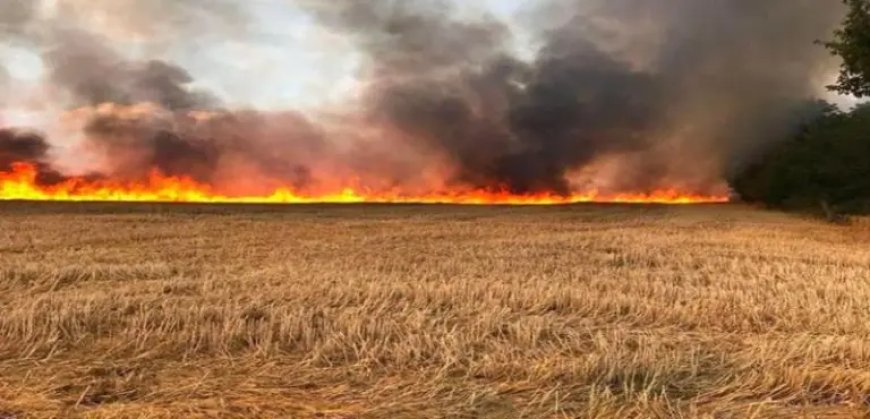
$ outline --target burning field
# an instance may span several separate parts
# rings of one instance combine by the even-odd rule
[[[815,41],[833,33],[843,8],[814,0],[697,2],[693,0],[615,1],[547,0],[535,6],[486,6],[483,2],[370,0],[366,1],[215,1],[5,0],[0,7],[0,200],[142,201],[276,203],[317,202],[520,203],[536,204],[591,202],[702,203],[728,200],[730,176],[773,142],[798,128],[837,64]]]
[[[870,195],[864,143],[839,140],[863,129],[865,112],[838,111],[856,98],[830,94],[823,86],[838,73],[837,43],[827,43],[847,10],[835,0],[474,0],[0,0],[0,403],[0,419],[75,417],[101,418],[252,417],[388,418],[421,417],[857,417],[870,414],[870,231],[867,218],[846,219],[839,211],[859,208]],[[786,208],[820,207],[833,221],[851,222],[850,227],[743,206],[741,200]]]
[[[0,174],[0,199],[28,201],[63,201],[86,202],[114,201],[121,202],[161,202],[225,204],[229,203],[268,204],[335,203],[381,203],[400,204],[404,203],[486,205],[546,205],[588,203],[657,204],[687,204],[724,203],[730,201],[728,196],[705,195],[685,193],[675,189],[654,191],[647,193],[622,193],[602,194],[596,191],[581,193],[558,194],[550,192],[516,194],[507,190],[463,189],[409,195],[400,190],[388,191],[371,191],[346,188],[334,193],[302,194],[283,187],[265,195],[224,195],[214,192],[210,186],[185,177],[168,177],[157,171],[151,173],[146,180],[139,182],[121,182],[68,178],[52,185],[42,185],[38,180],[40,173],[38,167],[25,163],[13,163],[10,172]]]
[[[320,417],[324,418],[445,417],[863,417],[870,412],[870,312],[866,303],[870,298],[870,224],[859,219],[849,229],[810,219],[734,206],[607,206],[521,207],[348,205],[326,206],[253,206],[5,203],[0,209],[0,417]]]

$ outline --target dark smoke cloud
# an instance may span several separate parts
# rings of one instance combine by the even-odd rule
[[[266,113],[251,111],[175,111],[154,105],[123,106],[119,105],[104,105],[100,107],[76,111],[75,118],[82,120],[86,151],[111,157],[103,170],[110,177],[135,180],[146,176],[155,169],[166,175],[185,176],[204,183],[223,185],[230,184],[246,177],[257,180],[272,180],[284,186],[305,187],[310,178],[310,165],[327,162],[336,158],[338,152],[329,145],[323,132],[302,115],[294,112]],[[263,186],[263,192],[269,192],[268,188],[268,184]],[[252,185],[246,185],[248,192]]]
[[[538,189],[566,190],[561,178],[565,148],[561,143],[576,130],[562,120],[578,110],[580,104],[571,96],[573,92],[562,89],[545,78],[551,77],[583,83],[582,73],[607,73],[615,79],[634,78],[627,74],[609,73],[615,66],[605,60],[576,65],[572,68],[553,46],[546,68],[540,68],[517,61],[508,55],[505,42],[509,34],[508,29],[494,20],[472,21],[454,21],[447,4],[397,1],[367,2],[343,1],[308,5],[324,22],[348,33],[368,55],[368,73],[375,78],[369,94],[369,111],[374,119],[404,131],[409,138],[448,155],[458,166],[457,181],[473,183],[477,186],[506,187],[519,191]],[[603,56],[589,44],[576,51],[577,55]],[[553,147],[540,147],[535,142],[546,136]],[[594,140],[600,133],[583,133],[587,139]],[[596,88],[589,96],[609,93]]]
[[[0,128],[0,172],[10,172],[14,163],[27,163],[37,168],[37,181],[41,184],[54,184],[65,178],[50,166],[49,159],[50,146],[42,136],[37,133],[8,128]]]
[[[78,115],[85,148],[108,161],[101,170],[112,177],[141,178],[153,169],[217,185],[250,182],[265,186],[269,180],[303,189],[326,177],[347,179],[376,178],[386,187],[403,187],[417,179],[413,173],[443,164],[450,169],[450,184],[522,192],[568,192],[576,186],[575,172],[592,173],[587,187],[605,186],[613,191],[632,191],[675,186],[706,192],[720,184],[726,173],[796,126],[794,116],[824,83],[820,77],[833,66],[824,50],[812,42],[827,37],[843,13],[839,2],[818,0],[551,0],[527,17],[538,47],[531,58],[521,57],[512,49],[513,29],[493,16],[462,14],[447,0],[297,0],[289,2],[313,15],[322,27],[346,38],[363,53],[361,114],[342,115],[323,123],[319,115],[227,109],[215,95],[196,89],[192,75],[179,66],[161,59],[132,59],[118,52],[118,40],[144,42],[146,51],[195,47],[198,35],[239,39],[252,30],[248,3],[231,0],[67,0],[60,3],[60,17],[50,23],[36,13],[35,1],[9,0],[0,3],[0,33],[36,45],[45,60],[51,85],[65,93],[69,108],[85,107]],[[21,156],[22,160],[45,162],[47,156]],[[607,174],[590,170],[607,164]],[[238,187],[250,192],[250,183]]]
[[[20,161],[40,161],[46,158],[49,150],[49,146],[42,136],[29,132],[23,132],[11,129],[5,128],[0,130],[0,166],[1,170],[8,170],[12,163]]]
[[[173,64],[158,60],[142,61],[132,61],[124,59],[100,39],[92,35],[78,31],[70,31],[64,34],[62,43],[44,53],[44,59],[49,68],[52,81],[72,94],[73,105],[95,105],[103,103],[130,104],[152,102],[171,110],[209,108],[218,101],[208,93],[194,90],[189,86],[193,79],[187,71]]]
[[[509,30],[491,19],[473,21],[456,18],[446,3],[394,1],[349,1],[303,2],[322,22],[346,34],[367,53],[367,70],[375,78],[368,93],[368,111],[374,119],[398,128],[410,137],[450,156],[459,167],[457,180],[485,187],[506,187],[515,192],[568,190],[566,173],[608,155],[646,153],[644,171],[632,166],[618,182],[631,187],[653,187],[671,171],[683,172],[688,160],[714,156],[692,173],[681,173],[699,183],[720,179],[725,166],[789,128],[791,111],[816,93],[812,86],[826,54],[812,44],[834,27],[841,12],[838,5],[815,0],[727,1],[666,0],[564,1],[550,4],[558,25],[540,28],[542,46],[532,62],[517,61],[508,51]]]
[[[500,52],[505,38],[510,35],[509,28],[502,23],[492,19],[475,22],[468,22],[451,19],[451,6],[443,0],[417,1],[386,0],[380,1],[350,1],[344,0],[325,2],[315,1],[300,1],[301,7],[306,8],[326,24],[343,30],[354,36],[359,45],[369,54],[375,75],[394,76],[398,72],[408,75],[418,72],[432,73],[479,62]]]
[[[735,165],[793,128],[796,115],[819,94],[826,72],[835,65],[824,49],[813,44],[818,40],[828,38],[844,12],[840,2],[812,0],[771,0],[765,1],[735,0],[711,2],[658,0],[644,3],[644,7],[634,7],[630,14],[659,12],[655,19],[667,23],[664,30],[660,30],[663,44],[657,57],[656,70],[662,74],[662,82],[670,91],[666,105],[672,115],[669,130],[682,130],[694,126],[701,139],[687,140],[698,142],[706,149],[722,157],[724,164]],[[615,17],[625,14],[630,2],[624,0],[606,3],[605,9],[614,8]]]
[[[83,22],[106,13],[119,12],[117,18],[129,25],[133,35],[178,36],[197,32],[229,33],[243,26],[245,11],[239,3],[226,1],[148,2],[70,0],[59,4],[66,21],[50,23],[40,34],[23,31],[26,21],[40,19],[29,2],[2,5],[8,10],[14,9],[22,21],[14,21],[21,40],[41,53],[50,86],[60,92],[75,131],[68,134],[83,139],[74,150],[78,160],[92,160],[92,168],[100,173],[87,176],[140,181],[155,170],[163,174],[187,177],[228,190],[270,192],[281,185],[302,189],[314,186],[313,172],[319,171],[323,177],[342,172],[345,179],[354,177],[353,171],[360,167],[385,167],[391,159],[379,157],[380,163],[362,164],[371,148],[358,142],[344,150],[337,148],[318,125],[305,115],[294,111],[272,112],[226,109],[215,94],[191,87],[196,81],[184,68],[163,60],[134,60],[120,53],[116,41],[102,32],[89,31]],[[14,160],[35,164],[49,181],[57,172],[50,167],[48,155],[27,155],[7,153],[6,171]],[[145,16],[164,14],[169,21],[158,22]],[[48,145],[42,137],[32,136],[41,146],[46,152]],[[341,137],[349,139],[357,135],[345,131]]]

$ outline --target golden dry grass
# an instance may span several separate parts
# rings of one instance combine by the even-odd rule
[[[605,207],[497,208],[388,206],[210,207],[3,204],[0,217],[0,418],[51,417],[310,417],[333,418],[475,417],[710,417],[861,417],[870,413],[870,224],[865,219],[848,227],[737,206],[691,207]]]

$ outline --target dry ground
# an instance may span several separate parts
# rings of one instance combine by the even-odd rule
[[[861,417],[870,413],[870,223],[866,219],[848,227],[736,206],[690,207],[611,207],[491,208],[402,206],[214,207],[7,204],[0,209],[0,417],[319,417],[324,418],[513,417]]]

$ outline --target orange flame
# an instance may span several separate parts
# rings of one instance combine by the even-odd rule
[[[269,195],[255,196],[228,196],[217,193],[209,186],[185,177],[167,176],[155,171],[145,180],[139,182],[70,178],[55,185],[41,185],[36,181],[38,172],[34,165],[27,163],[13,163],[9,172],[0,171],[0,200],[59,201],[174,202],[205,203],[268,203],[285,204],[308,203],[410,203],[484,205],[491,204],[514,205],[547,205],[581,203],[679,204],[724,203],[730,200],[725,196],[710,196],[682,193],[676,190],[661,190],[650,193],[630,194],[600,194],[594,191],[566,196],[550,193],[518,195],[507,192],[479,190],[452,191],[410,196],[396,192],[369,192],[348,188],[336,193],[316,194],[299,194],[288,188],[279,188]]]

